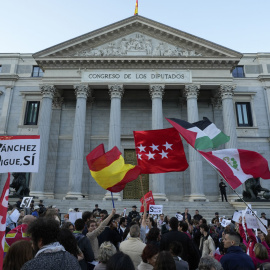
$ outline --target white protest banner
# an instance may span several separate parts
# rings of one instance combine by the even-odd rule
[[[242,213],[235,211],[233,216],[232,220],[238,223],[239,223],[239,219],[242,215]]]
[[[18,220],[20,215],[20,213],[16,208],[10,215],[10,218],[15,224]]]
[[[259,222],[258,220],[259,227],[262,232],[267,235],[268,233],[268,232],[266,228],[268,224],[268,221],[264,219],[261,219],[261,217]],[[265,226],[263,226],[264,223]]]
[[[34,135],[32,136],[0,136],[0,173],[15,172],[38,172],[39,163],[40,147],[40,135]]]
[[[69,221],[73,224],[74,224],[76,220],[82,218],[82,212],[69,212]]]
[[[229,225],[231,222],[231,220],[228,220],[223,218],[222,223],[221,221],[221,226],[225,227]]]
[[[175,216],[178,220],[178,221],[182,221],[183,220],[183,216],[182,215],[177,213]]]
[[[250,205],[249,203],[247,208],[246,206],[245,212],[246,210],[246,214],[247,214],[251,215],[252,213],[251,209],[252,209],[251,203]]]
[[[154,214],[158,214],[158,215],[163,213],[163,205],[150,205],[149,208],[149,214],[153,215]]]
[[[259,226],[257,218],[255,216],[248,214],[245,215],[246,224],[248,229],[252,229],[259,228]]]
[[[32,197],[23,197],[23,199],[21,203],[20,207],[29,208],[32,200],[34,198]]]

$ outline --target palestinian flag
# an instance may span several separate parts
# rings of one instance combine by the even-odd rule
[[[211,139],[213,144],[213,148],[216,148],[223,144],[227,143],[230,139],[230,137],[225,134],[219,129],[216,126],[216,125],[211,122],[207,117],[203,117],[203,120],[193,123],[193,125],[194,125],[200,129]]]
[[[208,162],[210,164],[219,171],[219,172],[231,187],[235,189],[245,182],[248,178],[257,178],[270,179],[270,173],[267,160],[263,156],[256,152],[247,150],[237,149],[223,149],[218,151],[206,152],[198,151]]]
[[[190,145],[196,149],[201,150],[203,150],[213,148],[213,144],[212,140],[208,137],[206,133],[205,133],[199,128],[195,125],[183,120],[174,118],[166,118],[166,119],[183,137]]]
[[[119,150],[116,146],[109,151],[105,153],[103,144],[101,144],[88,154],[86,158],[90,171],[92,176],[99,185],[103,188],[112,192],[119,192],[124,189],[126,184],[134,180],[140,175],[141,169],[137,166],[129,164],[125,164],[124,160]]]

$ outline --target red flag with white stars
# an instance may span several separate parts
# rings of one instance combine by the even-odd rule
[[[139,131],[133,131],[134,134],[135,146],[137,157],[137,161],[140,168],[141,166],[141,174],[150,174],[171,172],[178,171],[184,171],[188,168],[188,164],[186,158],[182,142],[179,134],[177,130],[173,128],[166,129],[157,130]]]

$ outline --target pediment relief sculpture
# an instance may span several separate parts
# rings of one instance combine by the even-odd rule
[[[78,51],[73,55],[76,56],[84,57],[93,56],[99,57],[116,56],[153,56],[160,57],[158,56],[169,57],[191,57],[202,56],[202,54],[198,53],[194,50],[190,50],[169,44],[153,38],[147,36],[140,33],[134,33],[106,44],[93,48],[86,49]]]

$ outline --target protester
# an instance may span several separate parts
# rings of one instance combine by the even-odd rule
[[[154,268],[154,270],[176,270],[176,265],[174,260],[170,252],[166,251],[162,251],[158,254]]]
[[[203,218],[199,213],[199,210],[195,210],[195,216],[194,214],[193,219],[198,221]]]
[[[270,254],[270,249],[266,244],[266,246],[260,243],[256,243],[254,249],[254,253],[255,257],[251,257],[255,267],[260,267],[261,264],[268,262],[270,263],[269,252]]]
[[[140,215],[139,212],[136,211],[137,208],[136,205],[133,205],[132,207],[132,211],[130,211],[128,215],[129,221],[130,222],[135,218],[139,216]]]
[[[106,268],[106,266],[109,260],[117,251],[114,245],[110,242],[104,242],[100,247],[99,255],[98,258],[99,264],[95,266],[94,270],[105,270]]]
[[[223,270],[222,265],[216,260],[212,257],[207,255],[201,258],[198,266],[198,270]],[[243,270],[245,269],[240,268]]]
[[[149,244],[147,244],[143,250],[141,257],[142,259],[141,263],[138,266],[138,270],[152,270],[154,266],[159,252],[159,248],[155,245]]]
[[[185,212],[181,214],[183,216],[183,220],[189,222],[191,221],[191,215],[187,212],[189,212],[189,209],[187,208],[185,208]]]
[[[135,270],[135,268],[132,261],[129,256],[125,254],[122,252],[117,252],[117,253],[113,255],[107,263],[106,268],[106,270]]]
[[[161,236],[160,231],[156,226],[155,228],[151,228],[146,237],[146,243],[149,244],[156,245],[158,247],[160,246],[160,242]]]
[[[97,216],[101,215],[100,214],[101,209],[98,207],[98,204],[95,204],[95,207],[92,212],[93,212],[93,215]]]
[[[164,222],[162,226],[161,227],[161,233],[162,235],[168,232],[169,232],[170,228],[169,223],[170,218],[167,214],[164,219]]]
[[[4,259],[3,264],[3,270],[20,270],[24,264],[33,258],[33,254],[32,243],[29,241],[23,240],[19,240],[21,241],[14,242],[10,247]]]
[[[23,265],[22,270],[34,270],[38,269],[47,270],[51,269],[64,270],[79,270],[81,269],[77,259],[72,255],[69,252],[65,251],[64,247],[59,243],[57,238],[60,230],[59,223],[55,219],[39,218],[30,224],[28,228],[28,233],[30,233],[33,246],[34,250],[36,254],[34,258]]]
[[[170,244],[170,252],[173,257],[176,266],[176,270],[189,270],[189,267],[188,262],[185,261],[181,258],[183,250],[182,244],[179,242],[175,241]]]
[[[200,240],[200,244],[199,249],[201,253],[202,258],[203,257],[210,254],[210,253],[214,254],[215,252],[215,246],[214,242],[212,238],[209,234],[209,227],[205,224],[201,224],[200,227],[200,231],[202,235]]]
[[[141,241],[140,236],[140,227],[137,225],[132,225],[130,229],[130,235],[129,239],[126,240],[121,243],[120,246],[119,250],[130,256],[131,259],[134,265],[134,266],[136,270],[141,261],[141,255],[146,245]]]

